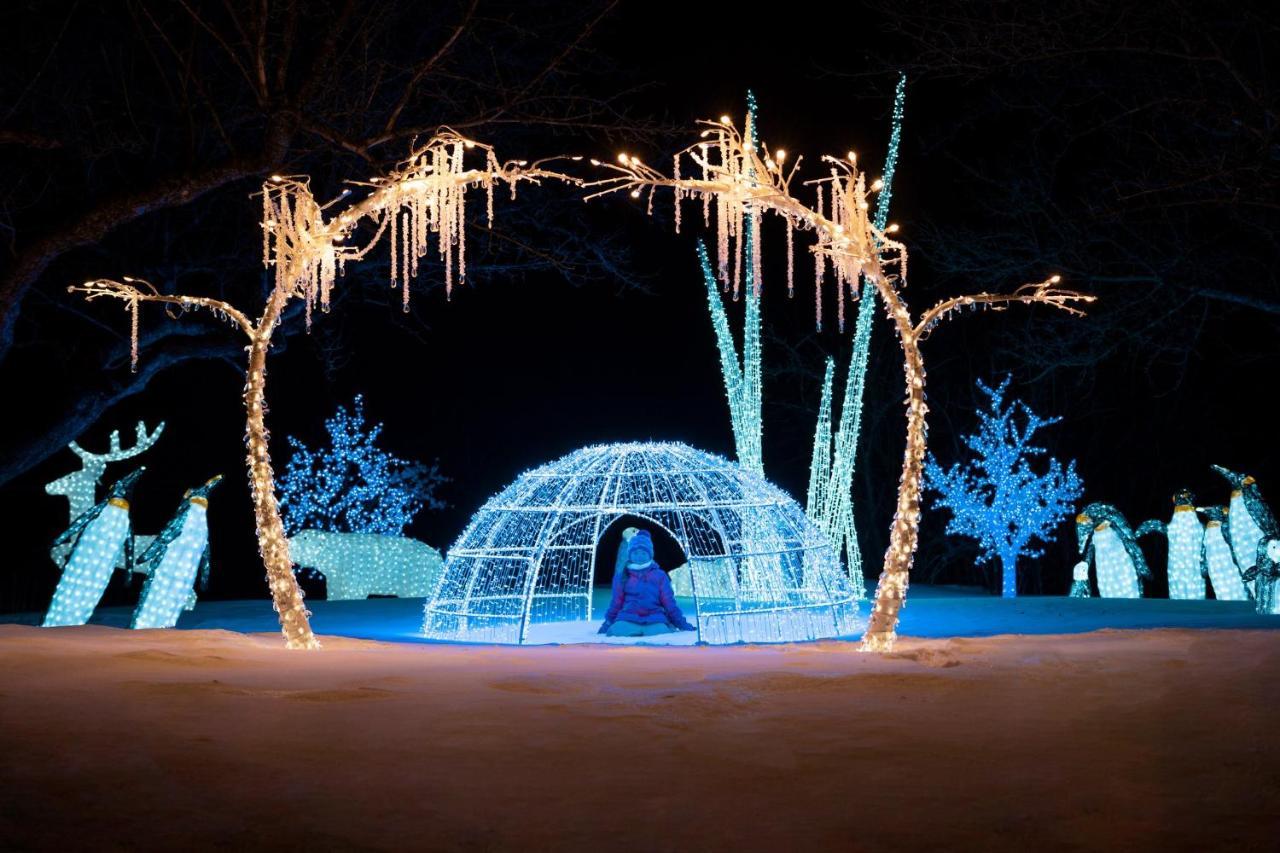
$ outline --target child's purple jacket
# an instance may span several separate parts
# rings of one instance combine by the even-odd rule
[[[639,624],[667,623],[675,628],[693,630],[676,603],[671,582],[667,573],[655,563],[642,570],[623,569],[615,574],[612,587],[612,600],[606,615],[605,627],[619,620]]]

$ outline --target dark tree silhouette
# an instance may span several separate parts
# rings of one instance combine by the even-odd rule
[[[141,391],[159,372],[194,359],[220,359],[239,370],[241,345],[213,320],[194,317],[145,329],[139,372],[122,371],[130,348],[123,332],[65,293],[68,284],[125,268],[156,283],[165,292],[194,292],[245,303],[259,302],[269,287],[254,252],[256,205],[249,197],[272,172],[305,173],[336,193],[339,180],[381,173],[442,124],[506,144],[551,136],[644,136],[653,127],[630,121],[615,106],[608,69],[588,48],[589,38],[615,3],[588,3],[568,13],[550,17],[525,4],[474,0],[432,5],[331,2],[214,2],[32,3],[8,11],[7,27],[25,36],[0,58],[0,231],[7,255],[0,277],[0,392],[8,396],[42,392],[48,403],[26,414],[0,458],[0,485],[42,461],[79,434],[111,406]],[[613,280],[630,278],[624,248],[583,224],[579,203],[546,195],[491,229],[473,221],[471,280],[552,268],[577,283],[607,274]],[[343,299],[387,301],[385,288],[351,288]],[[303,327],[296,309],[285,315],[276,346]],[[377,268],[355,274],[377,280]]]
[[[1280,137],[1280,102],[1276,97],[1274,46],[1280,31],[1275,5],[1248,1],[1225,6],[1175,0],[1130,4],[1075,0],[1052,4],[930,0],[910,4],[875,2],[883,26],[911,80],[953,94],[953,113],[936,124],[928,149],[948,163],[965,204],[950,221],[912,225],[912,239],[938,281],[1012,277],[1035,261],[1059,270],[1068,281],[1101,297],[1091,324],[1053,322],[1050,331],[1009,338],[1007,351],[1038,372],[1095,367],[1115,357],[1135,360],[1167,386],[1175,385],[1210,323],[1247,317],[1250,330],[1280,330]]]

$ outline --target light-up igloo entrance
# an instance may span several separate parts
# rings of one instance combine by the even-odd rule
[[[448,553],[437,591],[426,607],[423,631],[435,639],[514,644],[553,641],[564,635],[548,629],[554,624],[600,622],[592,602],[593,575],[613,572],[613,564],[596,566],[597,544],[603,532],[621,515],[637,516],[670,533],[688,557],[694,608],[685,615],[698,626],[697,639],[711,644],[796,641],[852,635],[861,631],[856,594],[824,535],[810,523],[797,503],[771,483],[731,462],[678,443],[627,443],[587,447],[524,474],[480,508]]]

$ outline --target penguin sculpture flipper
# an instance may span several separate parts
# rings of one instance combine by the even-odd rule
[[[210,556],[210,550],[206,542],[206,546],[201,555],[198,572],[198,587],[201,592],[207,591],[211,567]]]
[[[81,536],[86,528],[101,514],[110,501],[109,497],[104,499],[79,516],[69,527],[54,540],[51,550],[59,567],[64,569]],[[59,546],[68,545],[59,555]]]
[[[1167,529],[1166,524],[1158,519],[1152,519],[1142,523],[1135,532],[1135,537],[1139,538],[1153,533],[1157,533],[1163,535],[1167,535]]]
[[[208,568],[208,529],[207,522],[208,494],[221,479],[218,475],[200,487],[186,491],[179,507],[144,555],[151,566],[131,623],[131,628],[168,628],[177,625],[180,609],[192,610],[196,585],[201,575],[207,582]]]
[[[1242,496],[1250,515],[1266,535],[1274,537],[1280,533],[1276,520],[1265,500],[1264,501],[1255,486],[1244,490]]]
[[[1138,576],[1149,580],[1152,578],[1152,573],[1145,560],[1145,556],[1138,545],[1137,540],[1133,532],[1120,518],[1121,523],[1113,525],[1117,534],[1134,565],[1135,570]]]
[[[132,526],[132,519],[130,517],[126,531],[126,535],[123,547],[124,558],[123,565],[126,576],[126,578],[131,579],[134,562],[135,542],[135,535]]]
[[[171,519],[154,539],[139,559],[140,564],[152,564],[158,561],[163,555],[168,546],[180,535],[185,518],[191,504],[184,500],[182,505]]]

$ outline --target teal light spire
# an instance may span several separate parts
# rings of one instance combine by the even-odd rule
[[[854,344],[845,384],[845,390],[834,435],[834,451],[826,450],[827,486],[816,491],[823,497],[815,506],[811,497],[816,493],[811,481],[818,475],[817,467],[811,468],[810,515],[815,524],[827,533],[838,553],[843,547],[851,576],[860,594],[865,590],[861,570],[861,558],[853,512],[852,481],[855,468],[870,343],[878,298],[874,286],[863,283],[854,334]],[[906,76],[900,73],[895,91],[891,131],[883,176],[874,216],[874,226],[881,231],[886,227],[894,177],[897,166],[904,108]],[[829,447],[832,440],[831,412],[828,407],[825,415],[820,411],[813,458],[816,464],[820,457],[817,445],[825,441]],[[829,364],[822,396],[829,407],[832,391],[832,370]]]
[[[761,443],[762,435],[762,400],[760,344],[761,320],[759,295],[755,293],[749,272],[745,294],[745,313],[742,355],[740,355],[728,320],[720,290],[705,244],[699,241],[698,254],[707,294],[712,323],[716,336],[738,462],[746,468],[763,474]],[[749,230],[747,240],[753,239]]]
[[[749,216],[744,219],[741,245],[743,277],[742,281],[745,304],[742,350],[740,355],[728,321],[719,284],[711,265],[705,245],[699,241],[698,255],[708,296],[708,302],[720,356],[722,373],[728,400],[738,462],[749,470],[763,474],[762,440],[761,308],[760,304],[761,288],[757,276],[756,216]],[[751,145],[758,145],[756,122],[757,107],[754,94],[748,90],[747,97],[748,112],[745,132]]]

